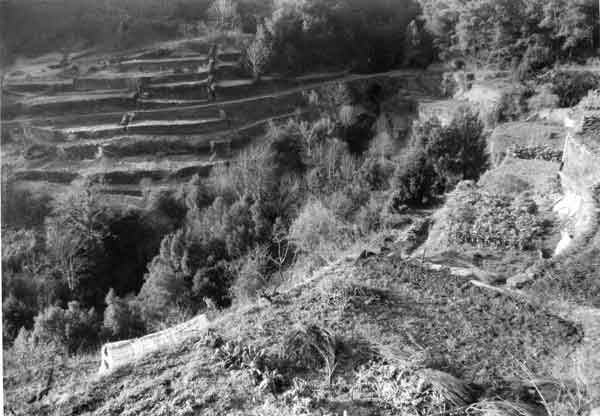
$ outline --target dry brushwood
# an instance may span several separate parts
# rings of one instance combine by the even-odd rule
[[[427,414],[454,414],[453,412],[464,409],[476,400],[478,392],[471,385],[449,374],[432,369],[416,368],[411,366],[407,367],[377,363],[372,364],[361,368],[357,374],[355,387],[362,394],[370,395],[375,399],[395,409],[400,410],[402,414],[409,416]]]
[[[338,339],[330,330],[313,325],[299,325],[290,331],[286,336],[283,347],[282,356],[297,363],[301,366],[316,369],[324,366],[327,374],[327,381],[330,385],[337,363]]]
[[[487,416],[545,416],[546,414],[543,408],[529,404],[512,402],[501,400],[484,400],[470,406],[467,411],[468,415]]]

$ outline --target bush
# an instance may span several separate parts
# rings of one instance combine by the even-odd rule
[[[595,111],[600,110],[600,89],[596,89],[588,91],[587,95],[579,102],[578,107],[579,108],[585,111]]]
[[[99,339],[99,327],[96,314],[93,308],[87,311],[81,308],[80,304],[75,301],[71,301],[66,310],[56,306],[51,306],[47,308],[36,317],[32,334],[35,344],[39,344],[54,343],[65,346],[70,353],[95,347]]]
[[[490,124],[495,124],[499,122],[505,122],[517,120],[524,114],[527,112],[527,103],[533,92],[530,88],[521,84],[513,84],[503,88],[500,100],[493,112],[487,116],[492,119]]]
[[[145,206],[146,216],[152,219],[154,223],[165,228],[178,228],[182,223],[185,217],[187,211],[185,198],[181,193],[170,190],[148,190],[145,196]],[[190,191],[191,203],[194,199],[195,195]]]
[[[3,169],[2,176],[2,185],[1,192],[2,196],[1,203],[1,216],[3,229],[8,228],[16,229],[27,228],[34,228],[42,226],[46,217],[51,213],[50,197],[46,196],[33,195],[30,191],[17,188],[16,184],[13,177]]]
[[[473,402],[476,396],[475,392],[469,384],[447,373],[427,368],[418,368],[423,365],[411,365],[411,363],[396,366],[380,362],[374,362],[360,368],[357,374],[357,381],[354,389],[360,393],[365,393],[373,397],[384,406],[389,406],[403,414],[410,415],[455,413],[448,410],[465,407]]]
[[[219,261],[215,264],[199,268],[194,275],[192,291],[197,300],[202,301],[206,307],[208,299],[217,306],[221,308],[230,306],[231,302],[231,287],[235,277],[232,271],[231,265],[225,261]]]
[[[341,342],[338,336],[330,330],[314,324],[308,325],[301,324],[289,330],[283,342],[281,354],[284,359],[301,367],[316,370],[324,368],[327,376],[327,383],[330,385],[332,381],[334,371],[338,365],[339,355],[341,348]]]
[[[336,218],[342,221],[349,223],[353,222],[356,214],[359,210],[361,206],[365,204],[369,199],[370,192],[367,188],[363,188],[359,183],[347,185],[344,189],[337,191],[323,199]]]
[[[211,170],[211,174],[208,181],[215,194],[225,202],[231,203],[248,195],[254,198],[258,196],[263,188],[266,171],[264,168],[268,152],[267,145],[252,146],[240,152],[235,163],[228,165],[218,165]]]
[[[451,194],[447,203],[449,214],[445,224],[448,230],[449,241],[458,244],[469,244],[476,247],[483,247],[501,249],[513,248],[523,250],[535,248],[540,239],[546,231],[549,225],[537,212],[537,206],[526,191],[515,198],[485,193],[472,186],[465,185]]]
[[[473,114],[468,109],[463,109],[448,126],[442,126],[440,120],[435,118],[414,124],[409,150],[399,159],[392,183],[392,192],[399,201],[420,204],[431,200],[437,196],[451,190],[460,180],[477,179],[488,166],[487,144],[483,131],[483,126],[477,115]]]
[[[31,328],[36,313],[36,309],[31,305],[27,305],[13,294],[9,294],[2,303],[3,327],[3,342],[8,345],[17,335],[22,328]]]
[[[385,196],[381,196],[371,195],[371,196],[367,203],[363,206],[360,209],[356,216],[356,223],[363,235],[367,235],[372,232],[376,232],[382,229],[386,225],[384,215],[384,209],[386,201]]]
[[[370,191],[379,191],[388,189],[390,185],[390,180],[394,172],[395,164],[389,159],[373,155],[366,158],[359,170],[358,175],[358,182],[365,188]]]
[[[527,103],[528,111],[531,112],[537,112],[547,108],[553,109],[559,107],[560,99],[557,94],[554,94],[552,85],[544,84],[537,88],[535,93],[532,97],[528,99]]]
[[[239,257],[246,253],[249,248],[253,245],[256,240],[255,232],[255,225],[253,221],[250,203],[247,197],[244,200],[238,201],[229,208],[227,213],[224,217],[223,224],[223,234],[222,239],[225,241],[229,257],[234,258]]]
[[[17,272],[20,271],[25,263],[33,263],[39,249],[36,235],[33,230],[25,230],[21,229],[16,231],[7,230],[2,233],[2,267],[5,272],[9,269]]]
[[[240,259],[240,266],[236,277],[231,289],[232,297],[238,301],[245,302],[255,298],[268,285],[273,267],[268,247],[263,246],[258,246],[252,250],[244,257]]]
[[[592,72],[584,71],[567,71],[551,70],[540,76],[538,80],[539,83],[551,83],[553,86],[553,93],[559,96],[559,107],[572,107],[578,104],[582,98],[586,96],[590,90],[600,88],[600,76]]]
[[[311,162],[312,168],[306,176],[308,189],[314,196],[327,195],[345,188],[355,180],[356,172],[360,169],[361,163],[360,159],[349,152],[347,144],[337,140],[330,140],[312,150],[311,156]]]
[[[519,78],[522,80],[526,78],[533,73],[537,73],[544,68],[550,66],[553,62],[552,52],[551,52],[550,48],[537,45],[529,45],[518,67]]]
[[[320,261],[329,262],[334,261],[340,250],[344,248],[347,244],[348,229],[342,222],[337,219],[332,211],[324,206],[319,200],[314,200],[307,203],[298,216],[293,222],[290,228],[289,239],[300,251],[312,258]]]
[[[145,333],[145,327],[139,310],[133,299],[123,299],[117,296],[111,287],[105,299],[106,305],[106,309],[104,310],[103,327],[105,331],[111,339],[126,339],[140,336]]]
[[[436,172],[428,161],[427,155],[423,149],[412,148],[400,157],[393,177],[392,186],[392,192],[393,198],[397,203],[415,204],[417,205],[430,203],[436,192],[434,188],[437,178]]]

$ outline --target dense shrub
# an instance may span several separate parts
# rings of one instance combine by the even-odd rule
[[[145,196],[145,205],[146,216],[158,225],[167,228],[179,228],[183,222],[187,211],[186,206],[186,202],[182,193],[178,191],[168,190],[149,190]],[[191,190],[189,196],[191,202],[199,202],[200,195],[195,195]],[[195,189],[194,185],[193,178],[190,182],[190,187]]]
[[[451,194],[447,203],[449,210],[446,226],[448,230],[448,237],[451,242],[459,244],[468,244],[478,247],[487,247],[499,249],[514,248],[523,250],[534,248],[550,224],[538,214],[536,204],[525,191],[514,199],[508,196],[492,195],[479,190],[475,187],[465,184]]]
[[[309,192],[318,196],[330,194],[336,191],[341,190],[354,181],[357,172],[360,168],[361,162],[358,157],[350,153],[347,144],[337,140],[330,140],[316,147],[311,154],[311,162],[312,169],[307,173],[306,178]]]
[[[334,260],[339,253],[348,243],[348,236],[349,230],[341,221],[337,219],[332,211],[323,205],[319,200],[308,202],[291,225],[289,236],[290,241],[303,253],[311,258],[326,262],[330,262]]]
[[[592,72],[580,71],[567,71],[551,70],[540,76],[538,82],[545,83],[551,83],[553,87],[553,93],[559,96],[559,107],[571,107],[577,105],[583,97],[587,95],[590,90],[600,88],[600,76]]]
[[[235,277],[231,265],[223,259],[213,264],[199,268],[194,275],[192,291],[197,300],[202,302],[203,306],[207,306],[207,300],[211,302],[219,308],[227,307],[231,304],[232,298],[230,289]]]
[[[39,344],[54,343],[65,346],[70,353],[74,353],[80,350],[95,347],[100,333],[97,318],[94,309],[84,310],[77,301],[69,302],[67,310],[56,306],[50,306],[38,315],[35,319],[32,336],[35,343]]]
[[[33,230],[27,230],[21,229],[16,231],[10,230],[3,231],[2,236],[2,268],[4,271],[11,270],[18,272],[22,269],[24,264],[34,264],[39,247],[36,234]]]
[[[240,259],[240,267],[236,274],[235,280],[231,288],[232,297],[239,301],[247,301],[255,298],[260,292],[266,288],[271,278],[273,266],[268,247],[262,246],[258,246],[252,250],[244,257]]]
[[[5,172],[6,168],[3,168],[1,194],[2,194],[1,205],[1,217],[3,229],[8,228],[16,229],[27,228],[33,228],[42,226],[45,218],[51,213],[50,199],[48,196],[36,195],[27,190],[18,188],[13,178],[10,174]]]
[[[369,191],[379,191],[388,189],[390,185],[390,180],[393,174],[396,165],[389,159],[375,156],[370,156],[365,159],[359,170],[357,181],[360,185],[362,187]]]
[[[3,315],[3,337],[5,341],[9,342],[15,337],[18,330],[22,327],[31,328],[33,324],[33,319],[40,309],[45,307],[55,302],[60,302],[63,297],[59,288],[51,284],[51,277],[47,271],[36,269],[31,270],[28,268],[18,272],[3,268],[2,273]]]
[[[334,214],[336,218],[344,222],[349,223],[354,222],[356,215],[362,206],[369,200],[370,194],[369,190],[362,187],[359,183],[347,185],[344,189],[337,191],[323,199]]]
[[[392,190],[398,199],[413,203],[423,203],[452,189],[460,180],[477,179],[488,166],[487,144],[483,131],[483,126],[477,115],[467,110],[463,110],[448,126],[443,126],[436,117],[414,125],[409,149],[398,162],[393,181]]]
[[[107,209],[100,200],[101,196],[92,188],[76,189],[57,204],[54,214],[46,220],[46,251],[50,260],[61,273],[72,293],[72,297],[88,307],[93,306],[99,311],[103,311],[105,295],[112,286],[120,295],[138,291],[142,284],[142,279],[146,266],[158,249],[161,235],[165,230],[162,224],[154,224],[137,210],[125,210],[117,208]]]
[[[11,293],[10,295],[6,296],[2,303],[3,326],[3,342],[8,345],[17,335],[21,328],[31,328],[36,311],[35,305],[27,304],[13,294]]]
[[[145,333],[145,327],[138,306],[132,298],[121,298],[115,294],[115,290],[111,288],[105,298],[106,306],[103,319],[103,327],[106,334],[112,339],[126,339],[140,336]]]
[[[380,230],[389,224],[385,215],[386,214],[385,207],[387,200],[386,195],[377,195],[373,194],[365,204],[360,209],[356,215],[356,219],[355,220],[362,235],[367,235],[373,232],[381,231]]]
[[[437,178],[436,174],[428,160],[426,153],[423,149],[412,148],[411,150],[400,157],[395,171],[392,184],[392,191],[394,199],[399,203],[417,204],[430,203],[435,191],[434,187]]]
[[[253,244],[256,240],[255,233],[255,228],[252,216],[250,200],[247,198],[236,202],[230,208],[223,219],[223,236],[226,246],[228,255],[233,258],[239,257],[245,253]]]

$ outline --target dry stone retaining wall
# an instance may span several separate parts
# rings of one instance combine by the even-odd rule
[[[586,114],[583,118],[584,124],[570,118],[565,119],[565,125],[570,128],[565,141],[561,173],[561,179],[564,196],[562,200],[558,202],[554,209],[565,225],[561,240],[555,250],[555,254],[560,254],[570,247],[572,241],[588,238],[598,231],[600,218],[598,200],[598,189],[600,185],[600,154],[597,150],[600,146],[600,132],[597,128],[600,123],[600,111],[593,114]]]

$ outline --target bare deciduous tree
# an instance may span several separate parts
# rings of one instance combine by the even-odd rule
[[[239,23],[240,19],[236,4],[231,0],[215,0],[212,4],[209,10],[209,13],[214,20],[216,26],[221,29],[226,29],[230,30],[235,28]]]
[[[272,49],[271,43],[269,38],[269,34],[264,25],[260,24],[259,23],[256,34],[252,41],[249,42],[246,49],[246,55],[254,76],[255,80],[259,80],[265,68],[269,61],[271,55]]]

